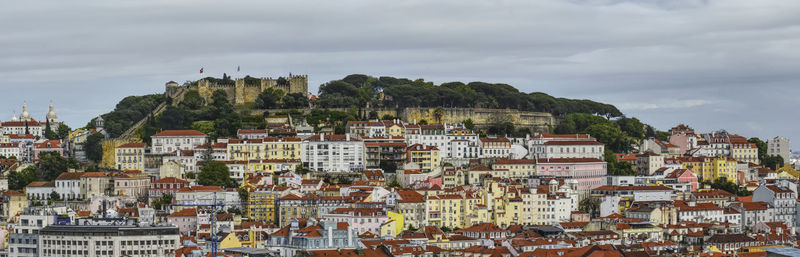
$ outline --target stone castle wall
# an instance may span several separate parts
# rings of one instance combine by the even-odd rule
[[[268,88],[280,89],[287,93],[300,93],[304,95],[308,94],[308,75],[290,75],[287,79],[290,85],[278,85],[277,79],[269,78],[262,78],[256,83],[245,83],[245,79],[236,79],[233,85],[227,84],[219,84],[204,80],[198,81],[196,85],[189,86],[189,90],[198,90],[199,94],[208,102],[211,102],[211,97],[215,91],[222,90],[226,93],[230,102],[236,104],[253,103],[259,94]]]
[[[481,128],[486,128],[498,122],[505,121],[510,121],[517,127],[525,127],[530,128],[535,132],[541,132],[548,131],[549,126],[555,127],[560,121],[550,113],[540,112],[521,111],[513,109],[464,108],[442,108],[441,115],[441,120],[437,120],[436,108],[413,107],[415,108],[368,108],[362,109],[364,114],[374,111],[381,117],[388,115],[397,117],[407,122],[419,122],[424,120],[430,123],[460,123],[471,118],[476,127]],[[332,110],[347,112],[348,108],[328,108]],[[261,114],[264,110],[257,110],[249,114]],[[273,113],[290,110],[282,110],[275,109],[269,111]],[[309,113],[310,109],[304,109],[304,113]]]
[[[468,119],[472,120],[476,127],[484,128],[501,121],[510,121],[517,127],[528,127],[538,132],[547,131],[548,126],[555,126],[556,120],[551,113],[539,112],[521,111],[513,109],[462,108],[441,108],[440,114],[437,114],[436,108],[407,108],[400,111],[397,116],[409,122],[425,120],[429,123],[460,123]]]

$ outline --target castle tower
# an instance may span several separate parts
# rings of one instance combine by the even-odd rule
[[[103,130],[104,124],[104,119],[100,116],[98,116],[95,121],[95,126],[97,131]]]
[[[165,92],[167,96],[173,96],[175,95],[177,91],[179,86],[177,82],[173,81],[170,81],[165,84]]]

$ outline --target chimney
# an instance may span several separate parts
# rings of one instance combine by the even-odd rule
[[[321,133],[320,136],[320,142],[324,142],[324,138],[325,134],[323,133]]]
[[[346,134],[346,141],[350,141],[350,135],[348,134]]]
[[[327,233],[328,231],[328,248],[333,247],[333,231],[333,226],[328,226]]]

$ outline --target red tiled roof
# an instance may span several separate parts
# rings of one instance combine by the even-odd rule
[[[593,145],[603,145],[603,143],[596,141],[548,141],[543,144],[545,145]]]
[[[593,189],[591,190],[606,191],[671,191],[675,190],[669,187],[659,185],[657,186],[601,186]]]
[[[171,213],[173,214],[168,215],[168,217],[196,217],[197,215],[197,210],[194,208],[191,208],[187,209],[181,209],[183,210],[176,212]]]
[[[536,138],[542,138],[573,139],[595,139],[592,137],[588,134],[552,134],[545,132],[544,132],[540,134],[533,137]]]
[[[55,185],[55,183],[50,181],[35,181],[30,183],[25,187],[54,187]]]
[[[43,149],[45,149],[50,148],[48,149],[57,148],[62,148],[62,142],[59,140],[46,140],[44,141],[39,143],[35,143],[34,146],[34,148]]]
[[[82,175],[83,177],[83,173],[81,172],[63,172],[55,179],[58,180],[79,180]]]
[[[189,182],[185,180],[180,179],[173,177],[165,177],[152,182],[155,183],[181,183],[188,184]]]
[[[498,226],[492,223],[483,223],[481,224],[473,225],[473,226],[459,230],[459,231],[468,232],[506,232]]]
[[[207,135],[197,130],[165,130],[163,131],[151,136],[152,137],[204,137]]]
[[[509,159],[503,158],[498,160],[493,164],[500,165],[508,165],[527,164],[535,164],[535,160],[531,159]]]
[[[147,146],[145,145],[147,144],[143,143],[131,142],[133,143],[122,144],[124,145],[117,146],[117,148],[143,148]]]
[[[80,173],[82,174],[81,177],[106,177],[106,174],[102,172],[83,172],[85,173]]]
[[[537,163],[588,163],[599,162],[603,162],[605,161],[595,158],[539,158],[538,160],[537,158]]]
[[[482,137],[481,136],[480,141],[485,142],[495,142],[506,143],[510,143],[510,140],[504,137],[498,137],[494,138],[486,137]]]

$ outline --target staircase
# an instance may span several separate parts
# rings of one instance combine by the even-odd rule
[[[126,130],[123,134],[117,138],[128,141],[132,141],[135,139],[135,135],[136,131],[144,125],[147,121],[148,117],[156,117],[162,113],[169,106],[166,101],[159,105],[149,114]],[[187,89],[186,87],[180,87],[176,93],[170,97],[173,98],[171,106],[176,106],[182,101]],[[139,141],[140,140],[134,140]]]

